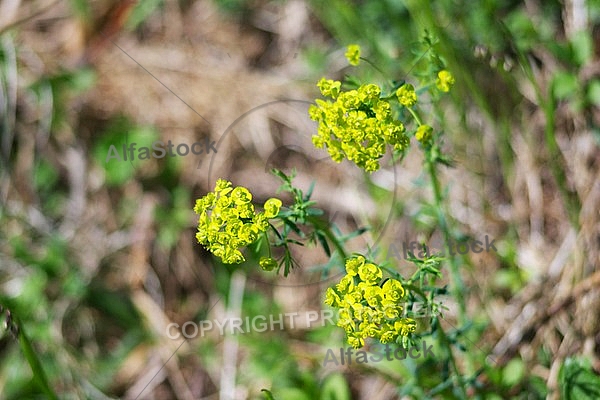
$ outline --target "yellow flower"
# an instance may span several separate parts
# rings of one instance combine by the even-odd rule
[[[396,333],[402,336],[406,336],[412,333],[416,330],[416,321],[410,318],[403,318],[394,322],[394,329]]]
[[[399,317],[399,312],[400,312],[402,308],[401,307],[397,307],[393,305],[387,304],[389,305],[384,306],[384,311],[383,311],[385,318],[390,319],[394,319]]]
[[[343,325],[351,324],[353,316],[351,310],[347,308],[341,308],[339,314],[339,321],[341,321]]]
[[[266,214],[256,214],[253,219],[253,223],[257,226],[259,230],[263,232],[267,230],[269,226],[268,219],[265,215]]]
[[[259,259],[259,264],[261,268],[265,271],[271,271],[277,267],[277,261],[274,259],[270,257],[261,257],[260,261]]]
[[[348,342],[352,347],[356,349],[360,348],[364,346],[364,339],[361,337],[357,335],[353,335],[348,337]]]
[[[370,337],[377,339],[382,343],[388,343],[396,340],[401,336],[407,336],[414,332],[417,323],[413,320],[406,318],[400,318],[402,307],[399,302],[405,295],[405,291],[400,281],[393,279],[388,279],[382,284],[382,269],[377,265],[368,261],[361,255],[356,255],[346,260],[345,264],[347,273],[334,288],[327,288],[325,303],[339,309],[337,325],[345,330],[348,343],[354,347],[360,347],[364,345],[364,340]]]
[[[364,297],[369,305],[369,306],[373,307],[377,307],[380,303],[382,289],[377,286],[367,286],[364,290]]]
[[[420,126],[419,126],[415,134],[415,138],[421,143],[424,144],[428,142],[431,139],[432,135],[433,128],[428,125],[424,124]]]
[[[363,332],[363,336],[366,337],[376,337],[380,332],[377,325],[376,325],[372,323],[364,322],[360,324],[359,329]]]
[[[363,256],[359,256],[348,259],[345,264],[347,274],[350,276],[356,276],[358,272],[358,268],[363,266],[365,262],[365,260]]]
[[[258,239],[260,233],[266,231],[269,225],[267,220],[274,217],[278,214],[281,201],[274,198],[268,200],[265,204],[265,213],[255,214],[254,207],[251,202],[252,195],[247,188],[240,186],[233,188],[231,182],[220,178],[216,183],[214,191],[197,200],[193,210],[199,215],[196,239],[208,250],[221,259],[224,264],[236,264],[245,261],[240,249],[253,243]],[[272,268],[272,261],[262,259],[260,263],[261,268]]]
[[[317,84],[323,96],[332,97],[330,98],[336,99],[340,91],[341,86],[341,82],[332,80],[328,80],[323,77]]]
[[[449,91],[451,86],[455,83],[455,79],[454,78],[450,72],[446,70],[442,70],[438,72],[437,76],[436,85],[439,90],[444,92],[448,92]]]
[[[329,287],[326,292],[325,304],[335,307],[339,306],[341,302],[340,299],[339,295],[337,294],[333,288]]]
[[[276,198],[269,198],[264,204],[264,214],[266,218],[272,218],[276,217],[279,212],[280,208],[282,204],[281,200],[280,200]]]
[[[356,44],[353,44],[348,46],[345,55],[346,58],[351,65],[356,66],[359,64],[360,60],[361,51],[360,46]]]
[[[340,281],[336,286],[336,287],[341,294],[345,294],[354,290],[354,280],[352,276],[350,275],[345,275]]]
[[[252,200],[252,196],[250,192],[246,188],[239,186],[232,190],[231,197],[236,204],[238,205],[248,203]]]
[[[357,89],[338,93],[337,82],[323,79],[318,84],[323,94],[335,98],[334,102],[317,99],[309,109],[310,118],[318,122],[317,134],[312,137],[313,144],[318,148],[326,148],[333,161],[340,162],[345,158],[353,162],[358,166],[368,172],[374,172],[380,168],[379,160],[385,153],[387,144],[393,145],[396,150],[404,150],[409,144],[408,136],[404,132],[404,127],[401,122],[393,118],[390,105],[388,100],[380,98],[381,88],[374,84],[364,84]]]
[[[361,279],[365,282],[372,284],[379,280],[382,276],[382,272],[380,268],[374,264],[370,263],[366,263],[360,267],[358,272]]]
[[[386,344],[391,342],[394,340],[395,336],[394,332],[390,330],[386,330],[381,336],[380,338],[380,342],[383,344]]]
[[[356,304],[360,304],[360,299],[361,301],[360,294],[358,298],[355,296],[356,292],[351,292],[344,294],[344,295],[341,303],[346,307],[350,307],[354,309],[356,308],[352,307]]]
[[[254,207],[252,203],[246,203],[244,204],[238,204],[235,210],[236,213],[239,218],[251,219],[254,215]]]
[[[223,179],[218,179],[215,186],[215,193],[224,195],[228,193],[229,192],[232,185],[232,183]]]
[[[414,106],[417,102],[417,95],[412,84],[404,84],[396,91],[396,95],[401,105],[406,107],[410,107]]]
[[[403,298],[405,293],[404,289],[401,283],[395,279],[389,279],[383,284],[382,291],[386,299],[389,299],[393,301],[397,301]]]

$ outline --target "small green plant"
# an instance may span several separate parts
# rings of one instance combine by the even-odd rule
[[[362,229],[343,236],[329,223],[320,218],[323,213],[310,198],[314,184],[309,189],[306,195],[292,183],[294,173],[289,176],[278,170],[272,170],[283,181],[280,190],[292,193],[293,203],[287,206],[279,199],[271,198],[264,203],[264,213],[254,214],[251,191],[242,187],[232,188],[230,182],[218,180],[215,190],[197,201],[195,210],[199,215],[197,240],[226,263],[238,264],[246,260],[241,252],[245,246],[261,258],[258,264],[262,270],[281,272],[286,277],[297,263],[292,256],[289,246],[319,243],[330,260],[323,270],[336,269],[342,276],[338,283],[326,290],[323,303],[338,310],[337,325],[344,329],[349,345],[355,348],[363,347],[371,341],[398,344],[406,349],[426,337],[435,337],[442,348],[442,362],[454,371],[454,375],[447,374],[434,391],[453,386],[462,398],[466,398],[467,387],[474,384],[474,376],[465,377],[454,359],[453,347],[465,349],[462,339],[468,329],[461,292],[464,288],[457,261],[430,255],[418,260],[412,253],[410,259],[418,268],[410,277],[403,276],[391,261],[377,262],[375,254],[349,253],[345,246],[348,237],[362,234],[368,230]],[[407,78],[383,83],[363,82],[353,76],[340,81],[323,78],[317,83],[320,93],[329,100],[318,99],[309,109],[309,117],[318,123],[317,133],[312,137],[314,147],[326,149],[334,162],[349,161],[370,174],[380,169],[382,164],[402,158],[411,146],[411,137],[415,138],[423,154],[424,170],[429,174],[438,226],[447,240],[451,238],[449,223],[444,210],[443,197],[437,174],[438,165],[451,165],[450,159],[442,153],[440,144],[443,133],[435,124],[433,105],[455,84],[454,76],[446,69],[441,58],[434,54],[429,59],[429,67],[414,80]],[[446,286],[440,287],[435,283],[442,277],[445,265],[449,268],[452,293],[459,306],[459,323],[466,324],[452,332],[445,332],[440,323],[442,309],[435,297],[449,293]],[[373,67],[378,68],[361,56],[362,51],[359,45],[349,45],[345,56],[350,64],[356,66],[363,60]],[[420,318],[413,318],[412,311],[417,302],[425,304],[434,312]],[[427,33],[424,40],[429,52],[436,39]]]
[[[559,383],[561,391],[561,398],[565,400],[576,400],[596,399],[600,397],[600,377],[592,369],[588,361],[581,359],[568,358],[561,367],[559,374]]]

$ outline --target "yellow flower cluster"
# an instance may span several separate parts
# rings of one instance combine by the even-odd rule
[[[268,219],[274,218],[279,212],[282,203],[279,199],[271,198],[264,203],[264,212],[256,214],[252,202],[252,195],[245,187],[239,186],[232,189],[232,183],[219,178],[216,183],[214,191],[197,200],[194,209],[195,213],[199,214],[198,229],[196,239],[208,250],[227,264],[235,264],[246,261],[239,249],[256,241],[261,233],[266,231],[268,227]]]
[[[354,44],[348,46],[345,55],[346,58],[351,65],[356,66],[360,63],[360,58],[361,50],[359,45]]]
[[[409,140],[405,133],[404,125],[392,117],[391,107],[388,101],[380,98],[381,91],[380,87],[374,84],[364,84],[357,89],[344,92],[340,92],[341,82],[330,80],[322,78],[317,85],[324,96],[334,99],[334,101],[316,99],[316,105],[311,105],[309,112],[310,118],[319,123],[317,135],[312,136],[313,143],[318,149],[326,146],[330,155],[335,162],[340,162],[345,158],[351,161],[369,173],[380,169],[379,160],[385,153],[387,143],[398,150],[402,150],[408,146]]]
[[[401,336],[407,336],[416,330],[416,323],[413,319],[400,317],[402,310],[400,304],[405,295],[404,289],[399,281],[394,279],[388,279],[381,287],[382,272],[379,266],[372,263],[367,262],[363,256],[354,256],[346,261],[345,267],[347,273],[335,287],[327,288],[325,303],[339,309],[339,318],[337,325],[343,328],[346,332],[349,344],[355,348],[363,347],[366,338],[370,337],[378,339],[385,344],[396,340]]]
[[[398,98],[400,104],[408,108],[414,106],[417,102],[417,95],[414,88],[412,84],[404,84],[396,91],[396,95]]]
[[[418,127],[415,134],[415,138],[421,143],[424,144],[428,142],[432,137],[433,128],[429,125],[423,124]]]
[[[447,92],[449,91],[451,86],[455,83],[455,79],[454,78],[450,72],[446,70],[441,70],[443,71],[438,72],[436,83],[436,87],[441,91],[443,92]]]

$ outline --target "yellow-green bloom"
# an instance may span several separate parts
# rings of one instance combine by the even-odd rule
[[[274,259],[270,257],[261,257],[260,261],[259,259],[259,264],[261,268],[265,271],[271,271],[277,267],[277,261]]]
[[[416,323],[413,319],[407,318],[403,318],[394,322],[394,329],[396,333],[402,336],[406,336],[412,333],[416,330]]]
[[[341,81],[328,80],[323,77],[317,84],[323,96],[330,97],[334,99],[338,96],[341,86]]]
[[[350,258],[346,261],[345,265],[347,274],[350,276],[356,276],[358,272],[358,268],[362,267],[364,265],[365,261],[364,257],[362,256],[355,256],[357,257]]]
[[[325,304],[335,307],[338,307],[341,301],[339,296],[335,291],[335,290],[331,287],[327,289],[326,293]]]
[[[395,336],[394,332],[390,330],[386,330],[381,336],[380,338],[380,342],[383,344],[386,344],[391,342],[394,340]]]
[[[346,276],[342,278],[338,284],[337,283],[336,287],[341,294],[345,294],[353,290],[354,290],[354,280],[352,276],[350,275],[346,275]]]
[[[439,90],[444,92],[448,92],[449,91],[451,86],[455,83],[455,79],[454,78],[450,72],[446,70],[442,70],[438,72],[437,76],[436,85]]]
[[[380,331],[377,325],[373,323],[364,322],[360,324],[359,329],[362,329],[361,330],[363,334],[362,336],[366,338],[369,337],[375,337],[379,335]]]
[[[382,276],[382,272],[380,268],[374,264],[370,263],[362,265],[359,269],[359,275],[362,281],[372,284],[380,280]]]
[[[246,188],[239,186],[232,190],[231,197],[236,204],[239,205],[243,204],[248,203],[252,200],[252,196],[250,192]]]
[[[253,223],[257,226],[259,230],[263,232],[267,230],[269,226],[268,219],[264,213],[260,214],[256,214],[253,219]]]
[[[383,307],[384,309],[383,313],[386,319],[393,319],[398,318],[399,314],[400,314],[401,308],[400,309],[394,305],[387,305]]]
[[[404,84],[396,91],[396,95],[401,105],[406,107],[410,107],[414,106],[417,102],[417,95],[412,84]]]
[[[353,315],[351,310],[347,308],[341,308],[339,314],[338,326],[343,326],[341,327],[353,325]]]
[[[382,292],[385,297],[395,301],[399,300],[404,297],[405,293],[404,289],[401,283],[394,279],[388,279],[384,284],[382,288]]]
[[[360,60],[361,51],[360,46],[356,44],[352,44],[347,47],[347,52],[346,50],[345,56],[350,64],[354,66],[356,66],[359,64]]]
[[[251,202],[252,195],[247,188],[240,186],[233,188],[231,182],[220,178],[216,183],[214,191],[197,200],[194,207],[195,213],[199,215],[196,237],[199,243],[216,256],[221,258],[222,262],[228,264],[236,264],[245,261],[240,249],[255,242],[261,233],[266,231],[269,225],[268,219],[273,218],[278,214],[281,204],[280,200],[273,198],[268,200],[265,204],[265,212],[256,214]],[[274,260],[261,259],[259,264],[263,269],[272,267]]]
[[[281,200],[280,200],[276,198],[269,198],[264,204],[264,214],[266,218],[272,218],[276,217],[279,212],[280,208],[282,204]]]
[[[337,93],[337,86],[333,86],[334,82],[322,79],[318,85],[322,93],[335,99],[335,101],[326,101],[318,99],[309,109],[309,117],[319,123],[317,134],[312,137],[313,144],[318,148],[326,148],[334,162],[340,162],[345,158],[353,162],[358,166],[368,172],[374,172],[380,168],[379,160],[385,153],[387,145],[393,146],[395,150],[404,150],[410,143],[403,124],[393,118],[389,101],[380,98],[381,88],[374,84],[362,84],[358,89]]]
[[[371,337],[379,340],[383,343],[388,343],[396,340],[401,336],[408,336],[416,329],[416,322],[409,318],[400,318],[403,308],[400,304],[406,293],[400,281],[394,279],[388,279],[381,285],[382,269],[377,265],[367,261],[362,255],[356,255],[346,260],[346,274],[336,286],[327,289],[324,303],[339,309],[339,318],[337,324],[345,330],[349,344],[356,348],[363,346],[365,339]]]
[[[432,136],[433,128],[428,125],[424,124],[420,126],[419,126],[415,134],[415,138],[421,143],[425,144],[426,143],[430,140]]]
[[[231,189],[232,183],[223,179],[218,179],[215,186],[215,193],[224,195],[228,193]]]
[[[348,337],[348,342],[352,347],[356,349],[360,348],[364,346],[364,339],[361,337],[357,335],[353,335]]]

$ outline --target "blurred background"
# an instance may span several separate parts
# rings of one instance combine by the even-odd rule
[[[163,1],[0,0],[0,399],[44,399],[55,393],[61,399],[263,399],[263,387],[279,399],[357,399],[458,398],[450,388],[439,387],[448,371],[434,359],[323,366],[326,351],[344,346],[343,331],[335,326],[287,326],[273,331],[221,336],[218,329],[188,340],[168,338],[168,324],[272,314],[321,312],[324,290],[337,281],[322,276],[313,268],[328,261],[321,249],[294,248],[299,265],[288,278],[262,273],[252,261],[237,269],[220,264],[195,241],[194,201],[212,189],[218,177],[249,188],[258,204],[273,196],[280,184],[268,169],[297,170],[296,186],[306,190],[315,181],[313,198],[343,233],[368,225],[372,230],[348,243],[356,252],[374,244],[383,250],[406,241],[441,242],[416,141],[405,160],[368,176],[347,162],[336,164],[309,142],[317,127],[306,111],[319,93],[315,83],[322,77],[339,80],[349,73],[374,82],[418,76],[430,51],[420,41],[427,32],[438,39],[433,47],[456,77],[456,85],[431,116],[444,133],[444,150],[455,161],[441,176],[455,236],[479,240],[489,234],[498,250],[460,257],[467,311],[472,321],[463,340],[480,370],[471,395],[487,399],[587,398],[561,396],[557,379],[565,362],[586,362],[586,379],[596,385],[600,364],[600,129],[600,1],[418,1],[267,0]],[[157,139],[174,144],[215,141],[218,151],[210,154],[130,160],[106,159],[113,144],[121,156],[123,146],[151,147]],[[346,45],[360,43],[365,56],[380,69],[349,67],[344,55]],[[453,328],[455,307],[449,298],[445,321]],[[411,265],[401,260],[398,271],[411,273]],[[462,368],[464,352],[454,354]]]

